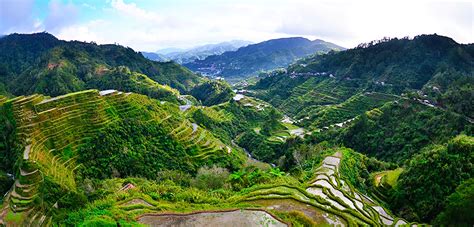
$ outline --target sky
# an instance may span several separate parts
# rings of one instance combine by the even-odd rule
[[[361,43],[388,37],[411,37],[421,34],[438,34],[448,36],[461,43],[474,43],[474,1],[456,0],[406,0],[346,1],[338,0],[154,0],[0,0],[0,34],[41,32],[46,31],[61,39],[68,40],[91,41],[102,44],[115,43],[142,51],[154,51],[166,48],[187,48],[200,45],[235,40],[244,40],[256,42],[277,38],[302,36],[311,39],[322,39],[349,48],[354,47]]]

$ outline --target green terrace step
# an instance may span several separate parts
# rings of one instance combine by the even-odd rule
[[[24,185],[20,184],[18,180],[16,180],[16,181],[13,188],[12,193],[14,192],[22,197],[27,197],[25,198],[31,197],[36,194],[37,191],[36,184],[30,184]],[[21,186],[23,187],[18,187]]]
[[[32,209],[29,213],[27,220],[23,222],[24,226],[32,227],[45,226],[52,226],[52,217],[47,217],[49,216],[44,215],[44,211],[39,209]]]
[[[181,139],[182,140],[184,140],[190,136],[192,132],[192,128],[190,126],[186,126],[185,128],[174,133],[174,136]]]
[[[366,225],[381,226],[399,224],[407,224],[404,220],[394,217],[390,214],[382,207],[364,195],[359,193],[350,185],[341,179],[338,170],[339,162],[344,161],[344,157],[330,156],[324,159],[323,163],[316,171],[316,176],[311,182],[306,191],[294,186],[282,185],[276,187],[273,185],[263,186],[254,189],[250,192],[243,196],[242,201],[248,201],[270,199],[283,199],[281,198],[292,199],[301,202],[342,218],[351,226],[356,225]]]
[[[47,109],[53,108],[54,107],[58,108],[58,107],[71,105],[76,103],[80,103],[84,101],[85,100],[91,100],[100,97],[98,91],[96,90],[86,90],[88,91],[83,91],[69,94],[52,98],[50,99],[46,99],[39,103],[35,106],[38,112],[41,112]]]
[[[15,117],[18,121],[17,135],[25,146],[31,145],[27,162],[36,163],[37,169],[21,169],[20,177],[16,181],[10,196],[11,205],[15,205],[15,211],[30,212],[27,226],[45,225],[51,221],[50,217],[45,216],[43,211],[38,210],[32,202],[37,195],[39,183],[43,180],[43,175],[50,177],[53,181],[70,190],[76,190],[74,172],[78,167],[74,157],[67,157],[63,156],[64,149],[71,149],[74,154],[101,130],[108,125],[121,119],[132,118],[137,118],[143,122],[156,122],[171,136],[188,148],[194,146],[199,148],[199,158],[206,158],[218,152],[226,152],[226,146],[205,129],[198,126],[194,132],[191,122],[185,118],[173,104],[165,105],[159,105],[156,100],[152,100],[144,96],[134,95],[128,95],[123,93],[115,92],[105,96],[100,96],[97,90],[90,90],[47,99],[41,95],[35,95],[17,98],[9,101],[14,102],[13,107]],[[154,110],[147,111],[147,104]]]
[[[19,200],[31,200],[36,196],[34,195],[22,195],[16,191],[16,188],[14,188],[11,193],[11,197]]]
[[[201,130],[200,134],[199,135],[198,139],[191,143],[186,146],[186,148],[193,147],[191,146],[196,146],[201,143],[203,139],[205,139],[207,135],[206,134],[204,130]]]

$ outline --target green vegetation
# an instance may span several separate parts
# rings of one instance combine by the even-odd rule
[[[471,211],[474,209],[474,179],[470,178],[457,187],[455,192],[448,197],[445,202],[446,206],[445,210],[437,216],[435,223],[441,225],[470,226],[474,221],[474,216]]]
[[[428,221],[433,220],[446,206],[445,202],[447,197],[452,194],[461,183],[471,178],[474,174],[474,169],[472,166],[474,159],[473,153],[474,147],[474,138],[465,135],[461,135],[449,141],[447,145],[435,145],[426,147],[421,153],[413,157],[408,164],[405,171],[400,176],[398,182],[392,193],[391,204],[402,216],[415,220]],[[461,207],[469,205],[466,203],[463,205],[459,205],[458,209],[468,209]],[[448,210],[447,212],[453,212]]]
[[[13,34],[0,38],[0,83],[5,86],[0,86],[0,91],[3,90],[14,95],[26,95],[36,93],[55,96],[90,88],[105,89],[117,89],[145,94],[157,98],[162,98],[173,91],[162,85],[168,85],[182,92],[186,92],[205,79],[197,76],[190,71],[173,62],[161,63],[149,60],[131,49],[116,45],[98,45],[94,43],[87,43],[74,41],[68,42],[62,41],[47,33],[38,33],[28,35],[20,34]]]
[[[398,168],[394,170],[385,171],[378,173],[375,174],[374,179],[374,185],[377,186],[384,186],[386,185],[390,187],[394,187],[396,186],[398,182],[397,182],[400,175],[403,171],[405,169],[401,168]]]
[[[234,95],[234,93],[230,87],[226,82],[222,81],[210,81],[199,85],[195,87],[191,90],[190,94],[195,97],[202,102],[203,105],[208,106],[216,105],[222,103],[229,101]]]
[[[190,183],[195,187],[204,190],[209,189],[214,190],[223,188],[225,182],[229,176],[229,173],[227,169],[219,167],[214,166],[210,168],[208,167],[203,167],[199,169],[196,175],[196,179]]]
[[[297,119],[301,119],[305,117],[309,117],[309,119],[305,119],[303,123],[307,122],[311,122],[310,128],[312,125],[314,129],[315,128],[322,128],[325,126],[329,126],[334,124],[341,123],[347,120],[352,119],[365,112],[381,106],[385,103],[391,101],[398,99],[396,96],[380,93],[366,93],[362,94],[357,94],[353,96],[345,101],[339,104],[331,105],[315,108],[311,107],[300,112],[296,117]]]
[[[431,108],[410,100],[405,100],[388,104],[375,111],[369,112],[356,119],[353,125],[343,131],[339,141],[345,145],[361,152],[385,161],[402,162],[409,159],[422,148],[432,143],[442,143],[462,132],[472,135],[472,125],[460,115],[450,112],[435,108]]]
[[[256,90],[256,96],[270,103],[287,114],[299,118],[308,117],[313,119],[306,124],[311,124],[316,121],[316,126],[328,126],[323,124],[327,118],[324,105],[341,105],[346,99],[350,102],[357,101],[358,97],[349,98],[362,92],[375,92],[399,95],[417,90],[422,90],[421,101],[426,99],[440,107],[449,109],[463,115],[472,117],[472,102],[469,98],[472,94],[473,78],[470,74],[472,70],[472,45],[461,45],[449,38],[436,35],[422,35],[412,39],[386,39],[361,45],[357,48],[339,52],[333,52],[323,55],[316,55],[296,62],[283,71],[276,71],[260,77],[264,77],[250,88]],[[381,105],[384,101],[391,101],[394,97],[386,96],[380,98],[364,100],[354,103],[356,108],[347,116],[341,122],[370,109]],[[333,110],[330,115],[338,115]]]
[[[37,222],[45,223],[52,219],[57,220],[67,212],[78,208],[87,201],[86,194],[93,198],[100,195],[86,193],[86,189],[78,187],[78,182],[110,178],[140,175],[154,180],[164,170],[176,170],[194,174],[202,166],[215,164],[233,170],[239,168],[243,162],[243,154],[226,145],[202,128],[193,128],[191,124],[181,113],[177,105],[167,102],[161,102],[142,95],[117,92],[102,95],[96,90],[89,90],[49,99],[41,95],[23,96],[8,101],[2,105],[2,110],[9,111],[1,127],[13,127],[7,120],[10,115],[16,123],[7,138],[17,135],[18,139],[13,141],[13,147],[24,145],[22,159],[17,156],[2,156],[2,163],[15,158],[18,165],[2,166],[8,172],[18,174],[9,204],[15,212],[25,212],[33,209],[37,210],[38,216],[23,219],[18,223]],[[7,139],[1,153],[10,155],[20,153],[11,150]],[[2,181],[2,186],[9,181]],[[56,205],[58,209],[50,209]]]

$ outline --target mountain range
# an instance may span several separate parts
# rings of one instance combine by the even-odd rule
[[[334,50],[341,50],[345,49],[335,44],[319,40],[311,41],[305,38],[297,37],[285,38],[269,40],[263,42],[242,47],[237,50],[225,52],[220,55],[213,55],[201,60],[196,60],[183,65],[194,71],[204,75],[217,76],[221,76],[225,78],[245,78],[251,75],[255,75],[260,72],[287,66],[297,59],[320,53],[325,53]]]
[[[225,52],[237,50],[238,48],[246,46],[252,43],[248,41],[238,40],[233,40],[231,41],[218,43],[216,44],[209,44],[187,49],[172,48],[168,48],[154,52],[142,52],[143,55],[148,58],[155,61],[169,61],[171,60],[181,64],[192,62],[196,60],[201,60],[209,56],[214,55],[219,55]]]

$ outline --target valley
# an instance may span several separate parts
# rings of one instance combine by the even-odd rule
[[[422,35],[409,39],[384,39],[347,50],[331,43],[295,38],[272,40],[242,47],[185,63],[151,61],[129,47],[60,40],[48,33],[14,34],[0,38],[0,187],[1,191],[0,226],[323,226],[383,226],[450,225],[455,221],[462,226],[471,224],[474,129],[472,121],[473,44],[460,44],[446,36]],[[199,71],[211,65],[219,65],[218,73]],[[261,62],[248,56],[261,56]],[[228,80],[242,82],[231,85]],[[226,79],[212,79],[219,75]],[[284,52],[274,50],[284,47]]]

